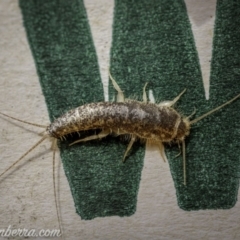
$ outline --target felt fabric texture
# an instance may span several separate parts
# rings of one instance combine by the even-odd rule
[[[62,115],[61,113],[79,106],[85,103],[103,101],[103,90],[101,86],[100,75],[98,70],[96,53],[93,44],[86,14],[84,6],[82,1],[75,0],[70,3],[65,1],[43,1],[35,0],[29,1],[21,0],[20,4],[23,14],[24,22],[35,61],[43,91],[46,99],[51,120]],[[121,143],[119,139],[109,138],[102,141],[96,141],[77,144],[69,148],[70,143],[79,138],[77,134],[64,141],[60,142],[59,146],[64,167],[70,186],[75,204],[76,210],[83,219],[92,219],[96,217],[101,217],[114,215],[125,216],[133,214],[136,209],[137,193],[139,186],[140,176],[143,163],[143,151],[140,152],[141,148],[134,147],[134,157],[124,165],[121,160],[126,147],[126,141]],[[90,131],[87,133],[80,133],[81,138],[92,134],[96,134],[96,131]]]
[[[187,189],[183,189],[182,186],[177,184],[177,189],[178,201],[181,208],[188,210],[230,208],[234,206],[237,200],[238,189],[239,185],[239,155],[238,151],[239,147],[239,141],[238,130],[240,126],[239,121],[232,121],[232,118],[239,118],[239,110],[240,104],[237,100],[235,103],[231,104],[210,116],[193,125],[190,137],[187,140],[188,180],[189,184]],[[239,79],[239,67],[237,71],[235,63],[239,66],[240,60],[239,56],[240,52],[239,44],[240,36],[240,29],[236,26],[240,23],[239,12],[240,5],[238,1],[228,2],[218,1],[216,8],[216,17],[213,44],[213,48],[211,64],[210,86],[210,101],[200,102],[196,94],[191,92],[192,98],[186,100],[187,104],[183,107],[191,109],[197,106],[197,112],[196,117],[231,99],[240,92]]]
[[[232,15],[237,16],[238,12],[237,3],[228,5],[218,1],[217,14],[212,60],[211,83],[215,86],[210,90],[211,98],[210,102],[205,100],[200,67],[189,20],[187,14],[185,5],[183,1],[120,1],[116,1],[112,53],[111,58],[112,62],[111,71],[118,79],[127,96],[134,92],[141,96],[141,87],[145,82],[149,82],[149,88],[153,88],[153,94],[158,101],[172,99],[186,88],[186,92],[177,103],[177,109],[186,116],[189,116],[196,106],[197,112],[195,118],[225,102],[239,93],[240,87],[235,83],[238,75],[233,74],[229,77],[225,77],[229,71],[233,72],[230,58],[239,65],[239,41],[235,40],[240,38],[238,27],[231,28]],[[186,140],[187,178],[187,186],[183,185],[182,157],[175,158],[179,151],[178,146],[167,146],[167,152],[172,174],[177,192],[179,206],[186,210],[230,208],[236,203],[239,181],[236,177],[239,171],[238,148],[239,150],[238,135],[239,122],[232,122],[228,116],[232,113],[238,118],[239,103],[235,103],[194,125],[189,136]],[[232,143],[222,149],[221,142],[226,142]],[[231,39],[231,50],[226,51],[229,47],[227,39]],[[228,134],[229,130],[233,133]]]
[[[112,205],[111,212],[101,213],[98,208],[95,215],[91,205],[80,206],[86,218],[95,217],[92,221],[84,221],[76,214],[70,190],[61,166],[59,170],[59,199],[65,238],[70,239],[111,239],[115,238],[128,239],[199,239],[203,238],[214,239],[239,239],[239,201],[232,209],[225,210],[184,211],[177,206],[176,189],[178,194],[178,202],[183,209],[230,208],[235,202],[239,174],[238,167],[238,121],[237,116],[238,100],[210,117],[194,125],[187,144],[187,161],[188,185],[184,192],[177,184],[182,184],[182,163],[180,157],[175,158],[180,149],[170,147],[166,150],[170,159],[172,177],[168,165],[161,160],[156,146],[147,146],[143,169],[136,169],[137,173],[141,173],[141,179],[137,195],[137,211],[129,217],[120,218],[116,216],[95,218],[100,215],[115,214],[118,206]],[[99,89],[96,99],[103,100],[99,71],[103,82],[105,99],[112,99],[113,91],[108,97],[107,84],[108,65],[111,65],[114,77],[121,86],[127,97],[141,98],[143,85],[149,80],[147,91],[152,99],[153,95],[157,101],[171,99],[187,87],[187,91],[177,104],[177,109],[187,116],[197,107],[196,117],[229,99],[238,93],[239,64],[238,60],[239,52],[238,44],[239,6],[238,1],[204,1],[186,0],[187,13],[183,2],[176,1],[173,8],[164,4],[161,14],[173,12],[180,19],[186,19],[176,24],[178,30],[177,39],[183,39],[191,49],[190,56],[195,62],[185,66],[191,72],[203,72],[192,77],[197,89],[191,92],[185,84],[176,83],[175,68],[180,74],[186,74],[189,83],[190,72],[180,71],[178,67],[181,63],[174,61],[171,86],[179,86],[179,91],[169,87],[170,77],[166,85],[161,84],[166,80],[170,59],[160,57],[164,65],[159,69],[165,74],[155,73],[157,63],[152,70],[147,61],[143,64],[150,68],[150,77],[155,76],[153,83],[148,77],[148,71],[137,66],[126,70],[123,66],[133,64],[124,57],[124,42],[134,35],[131,30],[124,40],[121,34],[114,32],[111,64],[109,64],[109,54],[112,28],[111,24],[114,1],[96,1],[86,0],[84,4],[87,12],[87,22],[81,26],[89,25],[97,54],[97,60],[94,60],[95,51],[91,58],[94,69],[93,77],[95,82]],[[36,66],[46,67],[42,62],[35,64],[25,32],[21,12],[15,0],[0,1],[0,33],[1,37],[0,46],[1,51],[0,58],[0,110],[16,117],[41,124],[49,123],[44,98],[41,93]],[[46,141],[20,164],[1,179],[0,189],[1,193],[0,207],[1,211],[0,228],[5,230],[10,224],[13,228],[44,229],[58,228],[53,193],[51,167],[52,151],[49,151],[50,143]],[[1,172],[19,157],[39,139],[29,126],[22,127],[22,125],[0,117],[0,132]],[[114,26],[121,30],[124,26],[119,23],[129,17],[133,23],[136,16],[144,26],[140,12],[142,8],[134,1],[120,3],[116,1]],[[93,143],[100,149],[104,144],[105,148],[100,154],[104,154],[108,147],[121,144],[122,152],[116,159],[117,165],[126,147],[127,142],[107,137],[105,145],[103,141]],[[136,38],[130,49],[136,47],[142,57],[145,49],[139,49],[138,41],[143,43],[141,31],[147,31],[136,24],[137,33],[140,37]],[[60,42],[61,47],[67,45],[75,49],[70,37],[62,42],[57,28],[55,42]],[[143,145],[136,143],[128,162],[137,153],[141,157]],[[202,75],[206,91],[210,85],[210,101],[204,100],[204,93],[200,75]],[[134,92],[127,88],[139,73],[134,72],[135,68],[139,69],[140,78],[133,87]],[[74,107],[75,100],[68,105],[68,95],[64,103],[55,102],[58,107],[65,106]],[[113,60],[113,54],[117,49],[120,59],[124,59],[120,66],[116,66],[117,56]],[[69,83],[68,71],[59,69]],[[164,38],[166,43],[164,53],[168,53],[168,35]],[[178,58],[189,60],[185,50],[182,57],[179,52]],[[147,14],[142,14],[148,24],[151,19]],[[77,59],[73,58],[66,66],[71,67]],[[174,40],[175,34],[171,41],[178,46],[183,43]],[[96,205],[103,209],[111,209],[103,206],[104,201]],[[153,54],[149,46],[146,60]],[[196,152],[203,156],[197,158],[200,162],[194,161]],[[84,93],[79,86],[77,90],[82,98]],[[109,167],[103,164],[102,176]],[[206,85],[211,68],[211,82]],[[127,212],[129,208],[127,204],[127,210],[119,210],[116,214]],[[151,40],[151,46],[155,46],[151,35],[146,38]],[[66,53],[64,48],[58,48],[59,53]],[[163,45],[156,30],[157,41]],[[72,29],[65,29],[62,25],[61,29],[70,33]],[[135,75],[128,79],[129,70]],[[183,29],[189,29],[188,38]],[[83,155],[78,155],[79,160],[84,161]],[[90,30],[86,38],[91,41]],[[68,13],[69,21],[75,18]],[[189,188],[196,187],[196,194]],[[151,10],[149,5],[145,4],[146,10]],[[216,28],[212,27],[216,16]],[[132,203],[132,210],[135,206],[136,198]],[[171,45],[172,55],[176,50]],[[213,149],[219,155],[212,155]],[[101,195],[94,195],[105,198],[105,193]],[[75,36],[82,35],[77,30]],[[177,13],[177,8],[181,9],[181,13]],[[81,54],[77,50],[74,56]],[[80,190],[79,181],[75,181]],[[159,58],[152,58],[153,63]],[[88,167],[93,163],[87,161]],[[155,2],[149,1],[153,7]],[[90,43],[90,53],[93,47]],[[43,11],[43,15],[50,13]],[[48,65],[49,70],[54,67]],[[117,203],[124,201],[117,199]],[[196,90],[200,87],[200,93]],[[89,181],[89,187],[93,184]],[[136,10],[132,11],[133,5]],[[191,103],[186,102],[189,98]],[[121,44],[123,48],[119,51]],[[94,64],[98,59],[99,63]],[[196,96],[191,95],[196,92]],[[219,137],[224,134],[224,138]],[[105,175],[105,179],[110,177]]]
[[[182,89],[187,88],[187,92],[178,103],[179,108],[187,117],[196,105],[201,114],[221,102],[225,102],[227,98],[221,93],[225,87],[219,84],[217,88],[210,90],[220,92],[216,100],[206,104],[201,78],[201,73],[193,36],[184,1],[148,1],[134,2],[116,1],[111,58],[111,73],[118,78],[125,95],[131,97],[132,92],[140,96],[145,82],[149,80],[155,97],[161,100],[172,99],[180,93]],[[23,11],[24,21],[42,85],[50,113],[50,118],[59,117],[59,113],[78,106],[83,102],[100,101],[101,97],[100,77],[97,66],[97,59],[92,42],[84,6],[82,2],[77,1],[70,4],[62,1],[38,3],[40,1],[21,1],[20,5]],[[68,145],[73,138],[61,144],[61,154],[75,203],[77,211],[83,219],[90,219],[99,216],[117,215],[121,216],[133,214],[136,208],[137,193],[144,156],[143,148],[134,146],[132,153],[124,165],[115,158],[124,152],[124,145],[118,142],[119,139],[108,139],[112,144],[103,145],[92,142],[76,145],[69,150]],[[177,192],[179,206],[186,210],[193,210],[210,208],[229,208],[235,204],[238,186],[238,179],[228,175],[236,176],[238,171],[238,160],[237,155],[238,143],[232,144],[225,151],[230,159],[235,159],[235,163],[227,162],[224,156],[220,156],[217,144],[226,138],[223,130],[214,140],[206,137],[225,124],[225,129],[234,129],[239,127],[226,121],[220,125],[212,124],[216,116],[209,116],[207,125],[199,123],[197,131],[193,130],[187,141],[187,186],[183,185],[183,172],[181,158],[178,162],[174,157],[179,150],[171,146],[168,150],[169,161]],[[226,51],[223,45],[219,48],[216,41],[212,63],[218,64],[217,56]],[[229,24],[220,18],[223,7],[219,4],[217,10],[218,14],[217,23]],[[212,82],[225,80],[212,70]],[[233,89],[228,96],[236,96],[237,90]],[[215,42],[219,36],[217,24]],[[238,49],[236,45],[231,48],[234,52]],[[233,34],[238,35],[238,31],[229,31]],[[212,148],[207,151],[207,145]],[[94,131],[87,134],[95,134]],[[208,154],[204,155],[205,150]]]

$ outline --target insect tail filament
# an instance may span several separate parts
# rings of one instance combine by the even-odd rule
[[[53,168],[52,169],[53,173],[52,177],[53,175],[53,180],[54,196],[56,210],[58,221],[59,228],[61,233],[62,238],[63,236],[63,230],[62,225],[60,220],[59,205],[58,201],[57,200],[56,182],[55,169],[55,160],[57,144],[57,139],[53,139],[52,145],[53,151],[53,165],[52,163]]]
[[[35,126],[41,128],[45,128],[46,130],[47,126],[38,124],[25,121],[21,120],[16,118],[0,112],[0,114],[4,116],[20,122],[30,125]]]

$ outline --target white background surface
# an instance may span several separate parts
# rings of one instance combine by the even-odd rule
[[[147,149],[138,198],[137,212],[132,216],[123,218],[117,217],[96,218],[90,221],[82,221],[75,212],[74,205],[68,184],[61,165],[59,167],[60,196],[59,197],[64,234],[66,239],[183,239],[240,239],[240,233],[239,225],[240,219],[240,204],[229,210],[185,212],[178,207],[174,188],[168,165],[161,160],[157,148]],[[27,121],[35,122],[41,124],[48,124],[49,120],[43,95],[42,95],[35,67],[22,22],[22,16],[16,0],[0,0],[0,111]],[[46,141],[25,159],[19,167],[14,169],[0,179],[0,229],[6,229],[10,224],[12,228],[56,229],[58,225],[53,194],[52,175],[52,153],[50,149],[50,142]],[[105,88],[105,99],[107,99],[107,73],[111,40],[111,30],[113,9],[114,5],[113,0],[101,0],[97,1],[85,0],[85,2],[100,66],[101,73]],[[207,1],[187,0],[186,2],[195,37],[206,88],[208,90],[208,82],[210,68],[211,50],[216,1]],[[17,159],[40,138],[36,133],[43,130],[0,118],[0,172],[4,171],[9,165]],[[56,160],[60,160],[58,154]]]

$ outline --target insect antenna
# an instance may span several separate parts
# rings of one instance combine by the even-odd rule
[[[215,112],[229,104],[236,100],[236,99],[240,97],[240,94],[238,94],[238,95],[221,105],[200,116],[193,120],[189,122],[190,124],[191,125],[201,120],[209,115],[210,115]],[[184,181],[184,185],[186,185],[186,155],[185,142],[183,139],[182,143],[183,157],[183,171],[184,177],[183,175]],[[187,119],[191,118],[191,116],[195,114],[195,109],[194,111],[191,115],[187,117]]]
[[[18,119],[14,117],[8,115],[0,112],[0,114],[4,116],[12,119],[26,124],[34,126],[41,128],[47,128],[47,126],[38,124],[25,121]]]
[[[197,122],[211,114],[229,104],[236,100],[236,99],[240,97],[240,94],[239,94],[233,98],[225,103],[208,112],[197,118],[191,121],[190,120],[190,125],[191,125]]]
[[[14,166],[19,162],[34,149],[48,137],[48,135],[45,135],[35,144],[26,152],[16,161],[11,165],[2,173],[0,174],[0,178],[1,177]]]

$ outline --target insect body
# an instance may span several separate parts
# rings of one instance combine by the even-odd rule
[[[129,101],[127,102],[118,102],[114,103],[106,102],[102,102],[86,104],[68,112],[60,118],[56,119],[47,129],[49,135],[56,138],[60,138],[68,134],[78,131],[93,129],[103,129],[100,135],[96,135],[96,139],[111,133],[119,134],[129,134],[145,140],[150,140],[158,142],[170,142],[174,140],[182,141],[189,132],[189,122],[178,114],[173,108],[158,106],[156,104],[148,103],[144,103],[136,101]]]
[[[185,145],[184,140],[189,135],[191,125],[211,114],[240,97],[240,94],[218,107],[191,121],[190,122],[189,117],[182,116],[172,107],[179,99],[185,90],[174,99],[171,101],[167,101],[157,104],[148,102],[145,89],[147,84],[143,87],[143,102],[133,100],[125,99],[123,92],[109,72],[110,78],[114,87],[118,91],[117,102],[102,102],[86,104],[65,113],[65,114],[58,118],[48,126],[31,123],[0,113],[5,116],[21,122],[43,128],[46,128],[42,138],[37,143],[0,175],[0,177],[23,158],[37,146],[47,138],[52,138],[55,146],[56,144],[56,140],[64,138],[71,133],[94,129],[101,129],[100,133],[76,141],[69,145],[72,145],[81,142],[88,141],[105,137],[110,134],[119,135],[130,135],[131,139],[122,160],[126,160],[125,159],[135,141],[139,139],[155,143],[159,146],[160,152],[164,160],[164,148],[163,143],[168,143],[173,142],[178,143],[182,143],[183,147],[183,152],[184,184],[186,184]]]
[[[177,142],[183,142],[186,136],[189,135],[190,123],[188,118],[184,118],[174,109],[171,106],[178,100],[185,90],[177,97],[172,101],[165,102],[158,104],[148,103],[145,90],[146,84],[143,91],[143,102],[131,100],[125,100],[123,93],[111,75],[109,75],[115,88],[118,92],[118,102],[106,102],[90,103],[69,111],[57,119],[47,127],[46,135],[59,139],[74,132],[83,131],[93,129],[99,129],[103,130],[99,134],[87,137],[76,141],[69,145],[72,145],[80,142],[103,138],[112,133],[115,135],[123,135],[127,134],[131,136],[131,140],[123,158],[124,161],[135,140],[138,139],[153,142],[159,145],[161,155],[164,156],[164,148],[162,143]]]

